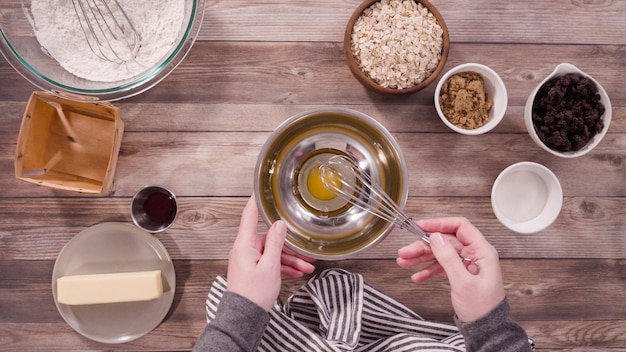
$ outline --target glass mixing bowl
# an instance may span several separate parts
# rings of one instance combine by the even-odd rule
[[[59,94],[67,98],[78,100],[91,100],[112,101],[127,98],[141,93],[153,87],[170,74],[182,61],[191,48],[198,34],[203,19],[205,4],[205,0],[184,0],[184,19],[175,43],[166,54],[153,67],[146,67],[129,78],[110,82],[95,81],[79,77],[69,72],[43,50],[35,35],[32,24],[31,0],[3,0],[0,4],[0,51],[12,67],[25,78],[40,89]]]

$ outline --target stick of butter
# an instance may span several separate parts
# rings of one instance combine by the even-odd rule
[[[64,276],[57,279],[57,302],[68,305],[81,305],[126,302],[146,301],[159,298],[163,293],[163,287],[160,269],[154,271],[148,271],[83,275]]]

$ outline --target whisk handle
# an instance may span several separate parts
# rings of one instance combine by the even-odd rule
[[[402,229],[405,229],[419,236],[420,236],[421,240],[422,240],[427,243],[430,244],[429,234],[428,234],[415,224],[415,222],[410,217],[406,217],[399,225]]]

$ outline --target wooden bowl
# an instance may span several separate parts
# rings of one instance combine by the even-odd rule
[[[351,43],[351,37],[354,25],[365,9],[366,9],[380,0],[365,0],[355,11],[352,15],[347,25],[344,37],[344,50],[348,65],[351,71],[357,80],[367,88],[380,94],[390,96],[411,94],[420,91],[434,81],[442,71],[448,57],[450,42],[448,29],[441,15],[438,11],[432,4],[425,0],[416,0],[416,3],[420,3],[430,11],[434,15],[443,31],[443,40],[442,55],[438,65],[432,74],[420,83],[407,88],[402,89],[383,87],[372,79],[361,69],[352,52]]]

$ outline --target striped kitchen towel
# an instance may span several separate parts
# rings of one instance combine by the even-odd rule
[[[317,352],[336,351],[370,351],[374,352],[431,351],[465,351],[464,339],[455,326],[446,324],[426,321],[411,310],[367,284],[361,275],[353,274],[341,269],[327,269],[311,279],[289,298],[284,305],[277,301],[274,308],[270,313],[270,321],[258,349],[260,351],[313,351]],[[220,300],[226,289],[226,279],[220,276],[213,283],[206,302],[207,321],[213,320]]]

